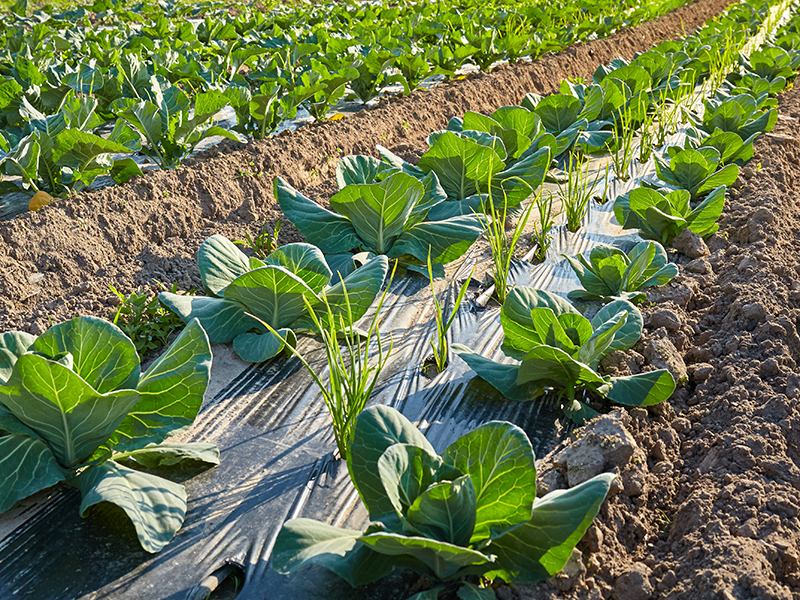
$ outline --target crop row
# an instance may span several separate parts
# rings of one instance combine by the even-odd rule
[[[160,300],[188,324],[178,338],[143,375],[133,343],[113,324],[88,316],[53,326],[38,338],[18,331],[0,335],[0,448],[0,510],[45,487],[64,480],[82,490],[82,513],[101,501],[119,503],[134,523],[143,548],[158,552],[181,525],[186,506],[182,487],[129,467],[167,465],[191,458],[215,464],[219,454],[210,445],[165,443],[170,434],[192,424],[208,382],[212,343],[230,343],[242,359],[257,363],[285,352],[299,357],[318,385],[332,418],[337,447],[373,523],[365,531],[345,530],[306,519],[288,520],[276,540],[271,563],[282,574],[316,563],[332,570],[354,585],[368,584],[401,565],[480,598],[494,598],[490,579],[522,583],[541,580],[561,570],[598,511],[615,476],[605,473],[569,490],[536,497],[535,459],[528,435],[511,423],[489,422],[464,435],[438,454],[414,425],[388,406],[365,408],[392,350],[381,338],[379,321],[392,261],[390,281],[407,270],[424,272],[432,281],[448,264],[462,257],[483,232],[500,266],[508,265],[520,228],[508,242],[502,217],[513,211],[523,223],[535,205],[541,207],[544,179],[562,180],[566,200],[582,219],[589,186],[583,174],[585,155],[606,150],[618,180],[631,176],[631,163],[655,161],[657,179],[634,177],[627,192],[614,199],[615,214],[626,228],[637,228],[645,239],[628,252],[602,245],[570,261],[583,287],[569,297],[602,303],[590,320],[563,298],[542,290],[510,284],[507,267],[494,270],[505,352],[512,361],[494,362],[461,345],[451,349],[508,399],[532,400],[546,393],[558,398],[566,416],[581,423],[610,401],[627,406],[649,406],[668,399],[678,383],[664,369],[621,378],[603,375],[598,363],[610,352],[631,348],[642,336],[643,318],[635,304],[645,298],[642,290],[668,282],[677,272],[664,248],[679,234],[707,237],[715,232],[727,189],[752,153],[753,140],[777,121],[775,96],[800,69],[800,18],[795,17],[770,42],[741,56],[750,39],[774,26],[776,14],[789,3],[764,3],[758,6],[738,4],[691,36],[597,70],[591,83],[564,82],[561,92],[544,98],[529,94],[521,106],[502,107],[489,116],[468,112],[428,137],[429,149],[415,166],[380,148],[380,157],[346,156],[337,167],[338,190],[327,209],[277,178],[276,195],[285,214],[306,237],[307,243],[288,244],[251,257],[221,235],[210,236],[199,248],[198,266],[207,296],[161,293]],[[330,377],[324,382],[296,347],[297,333],[317,334],[324,341]],[[437,303],[437,333],[431,345],[446,369],[448,318]],[[435,599],[443,586],[419,594],[418,600]],[[356,327],[366,314],[366,330]]]
[[[623,8],[594,0],[582,2],[533,2],[504,6],[469,1],[453,4],[407,2],[388,7],[357,3],[306,4],[264,12],[246,6],[235,18],[209,2],[181,10],[174,5],[137,14],[99,0],[90,9],[26,16],[23,2],[0,27],[0,173],[12,178],[0,182],[0,199],[13,193],[20,208],[3,210],[6,217],[27,207],[18,200],[42,192],[32,206],[82,190],[102,174],[121,184],[142,171],[132,155],[143,155],[161,168],[175,167],[208,136],[264,138],[303,110],[316,120],[325,119],[330,109],[346,97],[365,103],[378,96],[386,86],[401,85],[406,95],[433,76],[451,77],[468,64],[485,70],[498,61],[534,57],[653,18],[683,4],[685,0],[652,0],[646,3],[625,0]],[[236,123],[224,128],[214,124],[221,110],[229,106]],[[104,27],[89,26],[90,16]]]

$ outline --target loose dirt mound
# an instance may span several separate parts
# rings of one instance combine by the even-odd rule
[[[651,598],[800,599],[800,499],[800,377],[796,371],[800,356],[800,210],[797,200],[800,183],[800,89],[781,97],[780,119],[774,131],[756,142],[756,156],[743,171],[722,217],[720,233],[710,239],[706,253],[696,258],[676,257],[682,265],[682,276],[667,288],[650,292],[651,308],[644,310],[648,334],[636,350],[645,355],[674,346],[687,364],[688,382],[667,405],[650,412],[636,408],[620,418],[638,446],[622,470],[616,494],[608,501],[581,546],[585,554],[573,572],[531,589],[501,589],[501,599],[553,597],[631,600]],[[632,353],[616,357],[620,368],[643,363]]]
[[[444,127],[451,116],[463,114],[465,110],[488,112],[500,106],[519,103],[526,92],[553,92],[564,78],[589,76],[597,67],[620,55],[628,58],[662,40],[678,38],[723,10],[731,0],[700,0],[670,14],[603,40],[594,41],[532,63],[501,67],[489,74],[480,74],[402,99],[389,99],[375,109],[363,111],[343,120],[306,127],[293,134],[246,145],[222,144],[206,156],[174,171],[152,173],[123,186],[80,195],[0,225],[0,235],[5,243],[0,250],[0,331],[19,328],[40,334],[49,324],[80,314],[107,315],[117,300],[108,288],[109,284],[126,293],[140,285],[156,290],[156,281],[188,288],[199,283],[194,257],[200,242],[214,232],[242,240],[246,231],[255,234],[263,221],[275,222],[281,215],[272,195],[272,178],[279,173],[302,191],[332,191],[334,166],[342,155],[373,152],[379,143],[401,152],[411,145],[421,146],[429,132]],[[280,242],[298,241],[300,235],[283,220]]]

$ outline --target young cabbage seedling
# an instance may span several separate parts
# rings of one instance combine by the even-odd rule
[[[289,574],[313,563],[331,570],[354,586],[365,585],[386,576],[396,567],[406,567],[436,580],[458,583],[468,576],[483,576],[518,583],[532,583],[546,579],[562,569],[599,510],[615,476],[610,473],[601,474],[569,490],[557,490],[537,499],[535,458],[532,446],[524,431],[511,423],[498,421],[487,422],[456,440],[440,456],[417,428],[395,409],[376,405],[359,414],[347,463],[351,478],[373,522],[365,531],[343,529],[305,518],[287,520],[277,537],[271,563],[278,573]]]
[[[437,331],[435,336],[431,339],[430,344],[432,349],[434,362],[438,372],[442,372],[449,361],[449,345],[447,339],[447,334],[457,314],[470,282],[474,267],[462,285],[459,291],[449,316],[445,321],[443,308],[436,295],[434,284],[434,276],[430,256],[428,258],[428,272],[434,305],[435,317]]]
[[[638,243],[628,254],[619,249],[604,245],[600,245],[592,249],[587,258],[585,254],[574,257],[563,255],[569,262],[580,281],[584,289],[569,292],[568,297],[573,300],[596,300],[608,302],[618,299],[624,299],[633,302],[643,302],[646,298],[643,289],[650,287],[664,285],[678,274],[677,264],[669,263],[666,252],[661,244],[651,241]]]
[[[483,357],[463,345],[453,344],[452,348],[480,376],[508,398],[519,400],[531,400],[553,390],[561,400],[564,413],[578,424],[598,413],[580,400],[587,395],[603,398],[628,406],[649,406],[666,400],[676,388],[671,373],[663,369],[626,377],[605,377],[597,371],[601,359],[612,351],[629,349],[638,341],[642,332],[642,317],[638,309],[628,301],[616,300],[604,306],[590,322],[564,299],[548,292],[518,285],[511,292],[501,310],[500,317],[505,336],[502,349],[508,356],[522,361],[515,364],[499,363]]]

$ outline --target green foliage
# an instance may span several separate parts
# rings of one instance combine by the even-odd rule
[[[500,363],[484,358],[463,345],[454,344],[453,348],[479,376],[491,384],[506,397],[516,400],[531,400],[552,389],[561,400],[565,414],[579,424],[597,413],[581,400],[577,392],[606,398],[617,403],[630,406],[649,406],[666,400],[676,388],[669,371],[659,370],[626,377],[604,377],[597,371],[600,360],[611,351],[630,349],[639,339],[642,332],[642,317],[637,308],[627,300],[616,300],[604,306],[590,322],[565,300],[548,292],[517,285],[511,292],[501,310],[501,322],[504,333],[503,353],[522,361],[514,364]]]
[[[183,321],[160,303],[156,295],[145,292],[140,288],[126,296],[113,287],[109,286],[120,302],[114,315],[112,322],[116,325],[130,338],[139,354],[144,356],[167,345],[170,336],[184,325]],[[177,295],[177,284],[173,284],[171,292]],[[193,295],[195,290],[190,290],[183,295]]]
[[[697,202],[708,193],[721,186],[730,186],[735,182],[739,174],[738,166],[733,163],[719,169],[722,156],[715,147],[703,146],[696,149],[681,149],[673,147],[669,150],[670,158],[669,162],[660,156],[656,156],[656,170],[659,178],[668,185],[680,189],[684,189],[689,192],[691,202]]]
[[[573,257],[563,255],[569,262],[580,281],[584,289],[571,291],[567,296],[573,300],[596,300],[608,302],[618,299],[624,299],[633,302],[643,302],[646,298],[643,289],[666,284],[679,273],[677,265],[668,262],[667,254],[663,247],[656,242],[641,242],[632,248],[627,254],[621,250],[609,246],[601,245],[594,247],[589,254],[588,261],[584,254]]]
[[[439,456],[427,440],[401,413],[387,406],[374,406],[359,415],[348,461],[350,476],[373,522],[365,532],[341,529],[305,518],[286,521],[275,543],[271,564],[279,573],[288,574],[313,563],[328,568],[355,586],[370,583],[391,572],[394,567],[407,567],[423,575],[443,581],[457,581],[470,574],[525,584],[542,580],[560,571],[597,513],[615,476],[602,474],[570,490],[553,492],[537,500],[535,459],[531,444],[523,430],[510,423],[495,421],[482,425],[454,442]],[[476,591],[469,587],[463,593]]]
[[[107,501],[121,507],[133,523],[142,547],[149,552],[159,552],[181,527],[186,509],[186,495],[182,485],[123,466],[122,461],[133,461],[146,466],[175,464],[187,458],[217,465],[220,456],[215,446],[207,444],[163,444],[164,440],[191,425],[201,405],[210,376],[211,354],[207,336],[197,321],[192,322],[148,370],[141,374],[138,354],[131,340],[115,325],[94,317],[79,317],[50,328],[38,338],[17,331],[0,335],[0,446],[3,450],[0,466],[0,511],[8,510],[17,500],[62,481],[78,488],[82,493],[81,515],[86,516],[91,506]]]
[[[298,243],[282,246],[262,260],[244,255],[232,242],[220,235],[213,235],[202,243],[198,252],[198,268],[208,296],[183,296],[167,292],[159,294],[160,301],[187,323],[197,318],[206,331],[212,343],[233,343],[234,351],[246,362],[262,362],[295,345],[296,331],[313,330],[316,326],[313,311],[332,309],[336,315],[346,311],[356,321],[363,316],[376,298],[383,284],[388,268],[387,257],[379,256],[370,259],[359,269],[335,277],[321,251],[310,244]],[[280,334],[279,340],[265,327],[265,323]]]
[[[618,222],[626,229],[638,229],[641,237],[658,241],[667,246],[680,232],[687,228],[705,238],[717,231],[719,227],[717,221],[723,211],[726,187],[720,186],[709,193],[704,200],[695,207],[691,208],[689,192],[683,189],[671,191],[666,190],[662,191],[641,187],[617,198],[614,204],[614,212]]]
[[[534,231],[531,236],[532,243],[536,245],[535,255],[535,259],[539,261],[544,261],[548,250],[552,242],[552,237],[551,232],[555,219],[561,212],[553,214],[553,199],[550,193],[545,200],[542,194],[538,194],[535,200],[539,218],[536,223]]]
[[[236,244],[247,246],[253,251],[258,258],[262,259],[272,252],[279,248],[278,239],[281,227],[281,222],[279,218],[275,224],[272,232],[267,231],[269,220],[265,220],[260,232],[254,239],[247,232],[245,241],[233,241]]]
[[[447,338],[447,334],[457,314],[470,282],[474,267],[462,285],[453,304],[449,317],[445,320],[443,308],[436,296],[434,285],[434,278],[432,265],[429,256],[427,265],[431,291],[434,304],[434,312],[436,324],[436,333],[430,343],[433,354],[434,362],[438,372],[442,372],[445,368],[449,360],[449,344]]]

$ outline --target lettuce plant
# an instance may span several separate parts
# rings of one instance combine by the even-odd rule
[[[669,162],[660,156],[656,155],[656,170],[659,178],[668,185],[676,188],[688,190],[691,202],[696,202],[708,193],[721,186],[731,186],[739,176],[739,167],[732,163],[718,169],[721,161],[721,154],[716,148],[703,146],[697,149],[681,149],[674,147],[669,148]]]
[[[190,323],[160,358],[141,374],[138,354],[131,340],[116,326],[96,317],[79,317],[48,329],[38,338],[22,332],[8,332],[0,336],[0,511],[8,510],[16,501],[62,481],[79,489],[83,497],[79,512],[86,517],[91,507],[105,501],[121,507],[133,523],[142,547],[150,553],[162,550],[182,524],[186,510],[186,494],[182,485],[130,468],[131,463],[151,467],[195,459],[217,465],[219,453],[214,445],[197,443],[163,443],[168,437],[189,427],[196,416],[208,384],[212,357],[207,336],[197,321]]]
[[[663,245],[669,245],[680,232],[687,228],[705,238],[717,231],[719,226],[717,222],[721,215],[724,205],[726,186],[720,186],[709,193],[704,200],[693,209],[690,204],[690,193],[683,189],[671,191],[645,188],[636,188],[627,194],[619,196],[614,202],[614,212],[618,222],[626,229],[638,229],[642,238],[660,241]]]
[[[480,376],[508,398],[516,400],[531,400],[551,390],[562,400],[564,412],[578,424],[597,413],[580,400],[578,392],[601,397],[626,406],[649,406],[664,401],[676,388],[671,374],[664,369],[625,377],[605,377],[597,371],[600,360],[612,351],[629,349],[638,341],[642,332],[642,318],[638,309],[627,300],[616,300],[606,305],[589,321],[564,299],[545,291],[517,285],[509,294],[500,312],[504,335],[503,352],[509,356],[522,361],[511,364],[492,361],[459,344],[454,344],[453,349]]]
[[[664,285],[677,275],[678,269],[674,263],[669,263],[666,252],[661,244],[652,241],[638,243],[627,254],[619,249],[604,245],[595,246],[587,256],[582,254],[576,257],[564,256],[569,262],[580,281],[583,289],[569,292],[568,297],[573,300],[596,300],[608,302],[618,299],[640,302],[645,300],[645,294],[641,290],[650,287]]]
[[[212,344],[233,342],[234,351],[246,362],[262,362],[279,354],[287,343],[293,347],[296,342],[296,331],[314,329],[314,321],[309,318],[306,299],[315,310],[325,308],[323,294],[336,314],[348,310],[356,321],[364,315],[379,293],[387,273],[388,263],[385,257],[375,257],[353,272],[334,276],[321,251],[310,244],[298,243],[285,245],[272,252],[262,261],[254,257],[248,257],[223,235],[213,235],[202,243],[198,252],[198,268],[208,296],[187,296],[164,292],[158,295],[161,302],[188,323],[197,318],[206,331]],[[281,335],[278,339],[262,323],[266,323]],[[344,294],[345,284],[349,300],[346,304]]]
[[[347,530],[305,518],[287,520],[278,536],[272,555],[273,568],[285,575],[311,564],[326,567],[355,586],[373,582],[401,566],[441,581],[454,581],[471,574],[509,582],[530,583],[546,579],[561,570],[596,515],[615,475],[601,474],[569,490],[557,490],[537,499],[535,459],[532,446],[524,431],[511,423],[494,421],[482,425],[455,441],[439,456],[425,437],[401,414],[391,407],[373,406],[359,415],[348,459],[349,474],[373,522],[365,531]]]
[[[429,254],[439,276],[443,274],[442,266],[462,256],[479,237],[481,229],[476,215],[460,215],[437,221],[424,221],[430,209],[441,200],[433,190],[439,187],[434,177],[429,176],[426,183],[402,172],[394,172],[376,183],[351,183],[357,174],[350,170],[344,172],[338,170],[343,188],[330,199],[332,211],[307,198],[280,177],[275,180],[275,195],[283,211],[309,242],[317,246],[326,254],[338,254],[353,251],[364,251],[387,256],[423,270]],[[377,172],[359,173],[360,180],[375,181]],[[369,160],[357,162],[365,169],[373,168]]]

